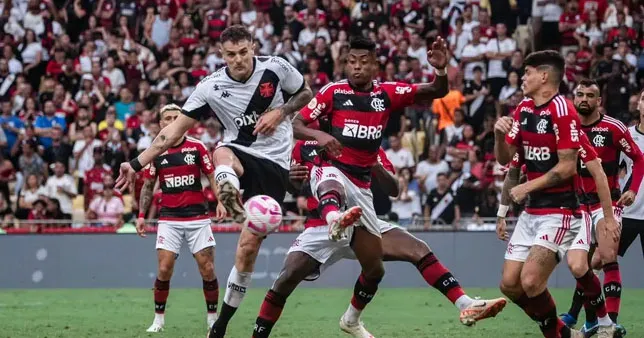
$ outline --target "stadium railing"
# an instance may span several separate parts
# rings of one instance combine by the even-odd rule
[[[109,234],[129,234],[137,232],[133,223],[126,223],[122,226],[110,226],[112,220],[67,220],[51,219],[49,220],[22,220],[11,224],[5,228],[0,228],[0,234],[98,234],[102,233]],[[456,231],[495,231],[496,225],[496,218],[462,218],[458,225],[446,224],[442,222],[432,222],[420,217],[414,219],[409,226],[402,226],[407,230],[416,232],[433,231],[451,232]],[[296,216],[285,216],[282,224],[275,232],[302,232],[304,217]],[[240,232],[240,227],[226,221],[220,222],[213,220],[212,232]],[[146,232],[155,234],[157,219],[146,220]],[[517,218],[507,218],[508,230],[512,230]]]

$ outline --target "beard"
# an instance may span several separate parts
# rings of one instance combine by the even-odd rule
[[[586,105],[582,106],[578,106],[574,107],[576,108],[578,113],[585,116],[591,115],[595,110],[595,108],[589,105]]]

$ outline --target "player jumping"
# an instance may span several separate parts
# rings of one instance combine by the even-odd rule
[[[254,46],[251,34],[241,26],[231,26],[221,33],[222,53],[226,66],[205,78],[200,82],[183,107],[182,112],[174,122],[160,132],[150,147],[129,163],[121,164],[117,187],[122,188],[131,184],[135,173],[174,144],[201,118],[208,117],[212,110],[224,128],[224,139],[214,154],[215,174],[219,193],[218,198],[236,222],[241,224],[246,218],[240,198],[240,189],[244,189],[244,199],[259,194],[271,196],[277,201],[283,201],[286,193],[292,141],[292,127],[289,118],[310,100],[312,95],[301,74],[285,60],[278,57],[254,57]],[[254,264],[262,239],[243,228],[240,236],[234,266],[228,278],[226,291],[218,318],[212,328],[211,337],[223,337],[228,323],[241,302],[250,283]]]
[[[305,231],[298,236],[288,253],[281,272],[264,299],[256,323],[254,338],[268,337],[280,315],[287,299],[302,280],[311,281],[317,279],[321,272],[343,258],[356,259],[350,247],[350,239],[343,239],[337,242],[331,241],[327,235],[327,224],[319,217],[317,200],[312,195],[307,183],[299,190],[307,196],[307,205],[309,213],[305,226]],[[477,321],[494,316],[503,309],[506,303],[505,299],[475,300],[466,295],[453,275],[440,263],[427,244],[402,228],[383,221],[379,221],[382,237],[384,261],[401,261],[411,263],[418,269],[425,281],[446,296],[460,311],[460,321],[465,325],[471,326]],[[298,187],[305,183],[308,174],[315,161],[319,149],[316,141],[297,141],[293,150],[290,177],[293,186]],[[398,196],[399,190],[394,168],[381,147],[378,157],[378,163],[372,168],[372,180],[392,196]]]
[[[145,238],[145,212],[149,210],[157,177],[161,177],[160,184],[163,196],[158,224],[156,245],[158,262],[158,270],[154,288],[155,315],[154,320],[147,332],[163,332],[165,321],[165,309],[175,262],[179,254],[182,242],[186,241],[196,261],[203,280],[203,290],[206,301],[208,328],[216,321],[219,289],[214,269],[214,251],[215,241],[211,228],[211,221],[205,204],[201,182],[201,172],[206,175],[213,190],[216,188],[213,165],[205,145],[192,137],[183,137],[163,154],[146,166],[144,172],[144,183],[141,189],[140,210],[136,224],[137,233]],[[163,106],[160,112],[160,124],[163,129],[173,122],[181,112],[181,108],[173,104]],[[225,210],[218,208],[218,217],[225,217]]]
[[[527,182],[512,189],[511,196],[517,203],[527,198],[526,209],[519,219],[506,251],[501,286],[501,291],[525,311],[529,317],[538,322],[544,337],[568,337],[582,335],[579,331],[571,330],[557,316],[555,303],[547,288],[547,281],[557,263],[571,247],[580,250],[572,250],[568,259],[571,270],[589,298],[599,307],[604,306],[595,301],[601,297],[601,287],[598,279],[588,267],[587,258],[589,233],[585,234],[586,241],[574,241],[578,233],[590,230],[589,216],[580,207],[576,195],[575,178],[578,155],[580,147],[580,121],[573,105],[558,93],[564,70],[564,59],[554,51],[534,52],[526,58],[522,87],[526,97],[515,110],[513,118],[505,117],[498,120],[495,126],[495,156],[502,165],[508,164],[520,148],[527,167]],[[613,336],[614,327],[608,317],[604,315],[610,325],[600,327],[600,334]],[[607,208],[613,215],[609,202]]]
[[[623,123],[613,118],[600,113],[601,99],[599,86],[594,81],[581,80],[575,91],[574,103],[579,114],[583,130],[591,141],[601,161],[602,166],[607,177],[613,204],[615,218],[621,223],[622,207],[631,205],[636,196],[644,174],[644,159],[641,152]],[[584,193],[580,195],[581,202],[588,207],[594,229],[594,241],[599,245],[596,254],[600,258],[593,261],[598,263],[596,269],[603,268],[604,272],[604,291],[607,311],[611,319],[616,322],[619,310],[621,291],[621,279],[617,257],[619,238],[608,238],[602,210],[592,177],[583,166],[579,173],[582,179]],[[619,162],[621,152],[629,157],[633,164],[633,180],[630,188],[621,194],[619,186]],[[570,310],[561,316],[562,320],[571,327],[575,325],[581,308],[584,302],[583,291],[577,286]],[[586,314],[586,322],[581,331],[589,332],[595,330],[598,326],[596,315],[587,309]]]
[[[355,285],[353,298],[347,310],[340,320],[341,329],[360,338],[369,335],[360,321],[360,313],[373,298],[384,273],[382,243],[379,223],[374,210],[372,193],[369,189],[372,168],[376,164],[383,132],[392,111],[396,111],[415,103],[425,103],[448,94],[448,83],[445,68],[448,60],[445,41],[438,37],[428,53],[429,62],[436,70],[436,78],[432,84],[410,84],[390,82],[380,83],[374,80],[379,68],[374,41],[361,37],[355,37],[350,43],[346,71],[349,79],[329,84],[322,88],[293,121],[295,138],[303,140],[316,140],[324,150],[320,161],[311,169],[310,184],[313,194],[319,202],[320,215],[329,227],[329,236],[333,240],[341,239],[348,222],[338,221],[346,213],[362,214],[359,224],[353,231],[351,247],[362,267],[362,272]],[[328,118],[332,127],[330,134],[306,126],[324,115]],[[350,207],[344,214],[340,211],[346,206]]]

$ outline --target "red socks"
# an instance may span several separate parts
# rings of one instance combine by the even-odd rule
[[[459,298],[466,294],[460,286],[458,282],[451,272],[440,263],[434,254],[431,252],[416,263],[417,268],[427,283],[437,289],[453,303]]]
[[[155,313],[162,314],[164,313],[169,292],[170,281],[160,281],[158,278],[155,280],[154,291]]]
[[[621,281],[621,276],[618,262],[612,262],[604,265],[603,269],[604,273],[604,284],[603,289],[605,297],[606,309],[610,318],[616,323],[620,307],[622,286]]]

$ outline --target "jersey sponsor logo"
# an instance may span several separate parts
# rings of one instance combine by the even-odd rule
[[[550,149],[547,147],[524,146],[525,159],[527,160],[540,161],[547,161],[551,158]]]
[[[218,183],[227,178],[227,173],[223,172],[219,172],[221,173],[217,174],[215,178],[216,182],[217,183]]]
[[[166,187],[171,188],[175,188],[193,185],[195,182],[195,176],[191,174],[191,175],[172,176],[168,177],[164,177],[164,180],[166,184]]]
[[[322,112],[326,107],[326,104],[324,103],[319,103],[313,110],[310,115],[311,119],[317,119]]]
[[[622,147],[626,153],[631,153],[632,150],[631,147],[625,138],[621,138],[619,142]]]
[[[513,121],[512,127],[508,135],[509,137],[513,139],[516,138],[519,131],[519,124],[517,120]]]
[[[378,89],[376,90],[375,90],[371,92],[370,91],[370,96],[373,97],[377,97],[381,95],[382,93],[383,92],[379,89]]]
[[[551,115],[551,112],[547,109],[545,110],[544,110],[540,112],[540,116],[544,116]]]
[[[204,154],[202,157],[202,162],[205,166],[207,170],[211,170],[212,168],[212,166],[209,155],[208,154]]]
[[[343,136],[356,138],[363,139],[371,139],[375,140],[380,138],[382,134],[383,125],[373,126],[369,126],[361,125],[353,123],[345,123],[342,133]]]
[[[594,127],[590,130],[593,132],[608,132],[610,131],[609,128],[605,127]]]
[[[260,95],[265,98],[266,98],[270,97],[274,95],[275,91],[273,84],[270,82],[264,82],[266,83],[261,83],[259,87]]]
[[[598,134],[593,138],[593,145],[596,147],[603,147],[605,143],[606,137],[602,135]]]
[[[381,112],[385,110],[384,100],[376,97],[373,97],[371,103],[371,107],[377,112]]]
[[[241,293],[246,293],[246,287],[240,286],[232,282],[229,282],[227,286],[230,289],[234,291],[240,292]]]
[[[350,99],[346,101],[343,105],[344,106],[353,106],[353,104],[351,100]]]
[[[577,128],[576,121],[572,120],[570,124],[570,131],[571,141],[574,142],[579,142],[579,131]]]
[[[194,165],[195,163],[196,156],[192,154],[186,154],[186,156],[184,158],[185,163],[188,165]]]
[[[548,122],[547,120],[543,119],[541,119],[538,123],[536,129],[537,127],[537,133],[540,134],[545,134],[547,130]]]
[[[184,147],[186,148],[182,148],[181,151],[182,153],[189,152],[193,152],[197,151],[197,148],[195,147]]]
[[[533,109],[529,107],[524,106],[524,107],[521,108],[520,112],[524,112],[531,113],[533,112]]]
[[[335,89],[333,92],[333,94],[343,94],[352,95],[356,93],[352,90],[342,89]]]
[[[308,103],[307,107],[310,109],[315,109],[317,105],[317,100],[314,96],[314,99],[313,97],[309,103]]]
[[[412,88],[408,86],[402,87],[399,86],[395,88],[395,93],[399,95],[404,95],[402,94],[410,93],[412,90]]]
[[[292,72],[292,67],[289,67],[290,65],[291,64],[287,65],[287,64],[284,59],[283,59],[279,57],[273,57],[272,59],[271,57],[271,62],[274,63],[278,64],[284,71],[288,72]]]
[[[307,140],[309,141],[305,141],[304,145],[306,146],[307,145],[318,145],[318,142],[314,140]]]
[[[252,115],[247,115],[243,114],[233,119],[239,128],[254,125],[256,124],[258,117],[257,113],[253,110]]]

